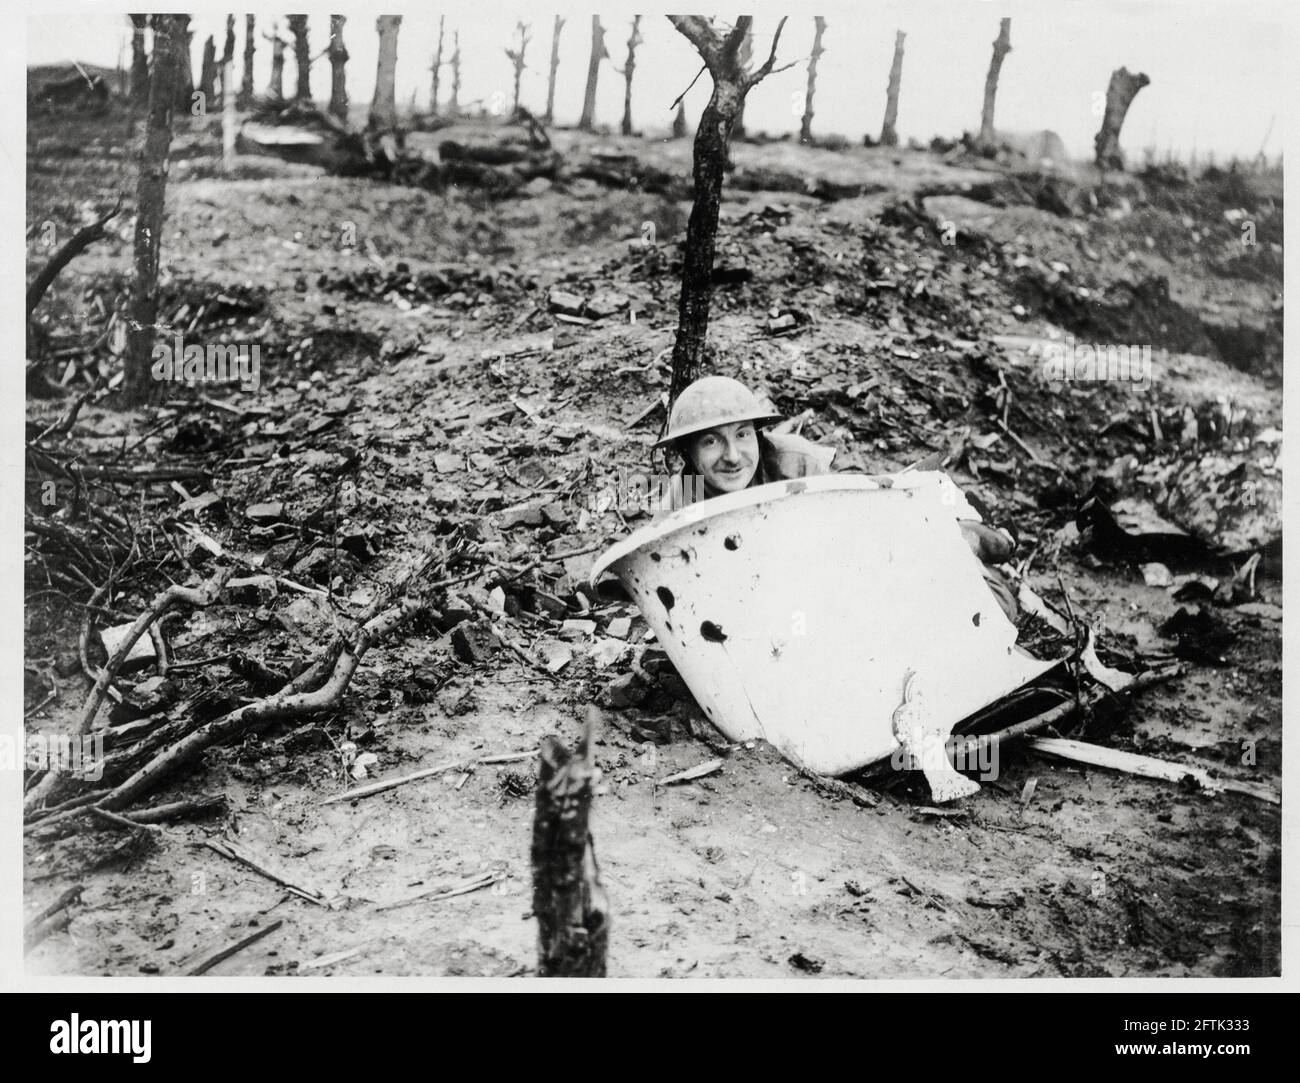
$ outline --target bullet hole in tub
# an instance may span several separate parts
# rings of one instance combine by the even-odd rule
[[[730,551],[735,551],[740,547],[741,541],[741,537],[737,534],[733,534],[726,537],[724,541],[724,547]]]
[[[681,548],[679,551],[682,558],[685,563],[689,563],[693,554],[693,550],[686,548]]]
[[[650,555],[652,560],[657,563],[661,561],[662,557],[660,553],[656,552],[652,552]]]
[[[718,643],[724,642],[727,638],[721,627],[711,621],[705,620],[700,624],[700,634],[706,641]]]
[[[979,627],[981,614],[977,611],[973,616],[972,620],[974,627]]]
[[[665,586],[656,587],[656,594],[666,610],[670,612],[675,603],[675,599],[671,590]]]

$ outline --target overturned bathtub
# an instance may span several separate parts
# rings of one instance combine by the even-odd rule
[[[797,764],[824,774],[846,773],[918,746],[922,737],[945,738],[956,723],[1042,674],[1055,663],[1034,658],[1016,645],[1016,631],[984,581],[980,563],[962,536],[951,502],[951,484],[942,473],[918,472],[882,477],[827,475],[758,486],[688,506],[635,533],[602,555],[593,567],[592,582],[609,570],[625,585],[706,715],[730,740],[764,739]]]

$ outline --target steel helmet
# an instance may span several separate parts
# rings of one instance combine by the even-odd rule
[[[746,421],[765,423],[780,420],[781,415],[744,385],[733,378],[722,376],[708,376],[696,380],[681,392],[671,410],[667,432],[654,446],[659,447],[672,444],[680,439],[718,426]]]

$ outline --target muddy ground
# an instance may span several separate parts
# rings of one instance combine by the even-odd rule
[[[340,461],[356,464],[340,492],[346,524],[369,533],[370,545],[327,586],[359,594],[416,542],[478,522],[475,551],[515,567],[541,557],[501,623],[531,651],[559,640],[558,619],[529,589],[544,589],[582,617],[576,589],[596,553],[555,565],[544,555],[611,543],[645,520],[591,511],[589,500],[623,468],[646,469],[659,418],[630,427],[665,386],[686,204],[590,184],[537,186],[524,198],[495,203],[472,191],[435,194],[258,158],[222,179],[210,161],[213,133],[185,132],[168,191],[166,286],[196,302],[248,288],[262,305],[233,328],[200,326],[193,334],[255,335],[264,345],[261,389],[132,415],[107,400],[86,406],[70,439],[88,456],[137,441],[130,463],[204,462],[226,510],[199,521],[210,536],[246,551],[275,548],[242,514],[254,500],[284,500],[289,523],[308,523],[333,490]],[[1158,630],[1182,604],[1128,563],[1091,550],[1072,523],[1077,502],[1121,461],[1185,457],[1149,423],[1226,399],[1250,414],[1247,434],[1280,427],[1280,363],[1206,331],[1205,322],[1270,336],[1280,291],[1280,249],[1258,254],[1277,273],[1223,275],[1237,232],[1219,204],[1196,219],[1141,198],[1128,212],[1060,216],[1032,205],[999,206],[919,189],[986,182],[989,168],[920,152],[738,145],[735,162],[880,183],[880,194],[828,203],[786,192],[728,194],[717,262],[735,273],[718,287],[712,336],[719,370],[765,386],[786,413],[811,412],[804,433],[838,447],[840,469],[887,471],[965,443],[953,475],[1018,532],[1027,582],[1043,596],[1103,623],[1108,660],[1131,669],[1177,650]],[[653,782],[716,754],[688,702],[603,712],[593,836],[613,915],[608,973],[622,977],[872,977],[1241,976],[1279,973],[1280,809],[1257,800],[1061,764],[1008,745],[996,779],[942,816],[917,783],[874,785],[874,808],[824,795],[761,743],[728,749],[721,772],[678,787]],[[528,975],[536,964],[528,862],[533,782],[528,762],[446,772],[355,803],[320,804],[348,787],[344,742],[375,755],[370,779],[479,756],[529,751],[546,732],[576,740],[586,708],[629,658],[587,656],[626,605],[593,598],[599,631],[553,679],[506,649],[467,664],[437,627],[424,625],[371,651],[337,712],[208,753],[200,769],[163,787],[158,802],[203,792],[228,795],[226,815],[172,826],[134,849],[97,824],[56,842],[32,834],[25,844],[24,914],[32,915],[74,882],[85,886],[68,927],[28,952],[31,974],[180,974],[196,956],[278,918],[279,929],[209,971],[221,975]],[[1216,650],[1081,735],[1233,777],[1281,785],[1281,625],[1270,610],[1205,602],[1224,634]],[[1154,274],[1169,280],[1153,381],[1132,387],[1047,385],[1035,378],[1044,346],[1087,322],[1090,303],[1061,302],[1060,279],[1112,300]],[[47,258],[34,227],[82,223],[131,167],[124,125],[63,120],[29,136],[29,274]],[[318,595],[285,592],[268,602],[219,602],[203,625],[171,624],[176,661],[246,649],[269,661],[302,657],[332,620]],[[74,649],[86,597],[42,578],[35,554],[28,564],[28,730],[65,733],[76,727],[88,682],[42,676]],[[42,310],[53,328],[74,327],[92,295],[117,291],[130,264],[128,226],[66,270]],[[556,320],[547,293],[553,290],[618,294],[613,313],[582,324]],[[223,837],[326,900],[318,906],[200,845]],[[109,608],[129,620],[180,564],[134,582]],[[687,145],[608,139],[667,168],[685,168]],[[248,692],[220,661],[186,671],[196,688]],[[510,518],[542,493],[562,510],[534,526]],[[408,899],[497,873],[490,887],[432,902]],[[65,403],[30,399],[29,423],[44,428]],[[1012,388],[1008,425],[1047,466],[1038,465],[996,425]],[[1281,582],[1260,576],[1254,601],[1280,605]],[[771,335],[771,319],[794,313],[795,333]],[[1185,568],[1230,575],[1239,560]],[[488,567],[465,591],[504,581]],[[1280,191],[1268,204],[1280,246]],[[958,244],[943,244],[943,222],[956,224]],[[161,485],[149,501],[183,501]],[[416,281],[436,269],[450,287]]]

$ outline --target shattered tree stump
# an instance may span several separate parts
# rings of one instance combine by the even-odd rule
[[[1131,73],[1122,66],[1111,74],[1106,97],[1105,112],[1101,129],[1094,138],[1095,154],[1095,163],[1098,169],[1120,171],[1124,169],[1124,158],[1119,145],[1120,133],[1130,105],[1139,91],[1151,82],[1145,73]]]
[[[592,731],[591,726],[573,756],[554,735],[543,738],[539,753],[539,773],[531,855],[533,878],[533,910],[539,925],[538,975],[542,977],[605,977],[609,921],[607,897],[600,882],[589,825],[590,808],[595,771],[591,762]]]

